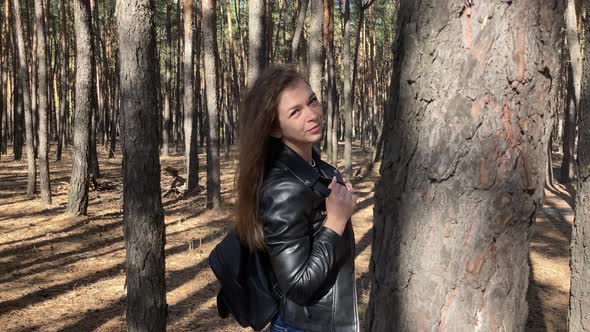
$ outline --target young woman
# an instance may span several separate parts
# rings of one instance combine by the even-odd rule
[[[354,268],[354,236],[350,220],[357,198],[350,183],[333,167],[322,161],[312,146],[321,139],[323,118],[321,104],[305,79],[293,67],[276,65],[267,67],[251,85],[244,98],[240,116],[240,152],[238,174],[236,180],[237,202],[237,230],[243,243],[253,250],[265,250],[269,255],[273,273],[277,280],[279,289],[284,296],[277,315],[272,322],[271,331],[359,331]]]

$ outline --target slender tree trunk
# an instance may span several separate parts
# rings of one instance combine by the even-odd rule
[[[266,63],[273,63],[273,30],[274,26],[273,21],[273,14],[272,16],[274,5],[274,0],[265,0],[265,43],[266,41],[265,49],[265,53]]]
[[[38,45],[36,54],[38,66],[38,80],[39,108],[39,141],[38,152],[39,162],[40,184],[41,198],[43,203],[47,205],[51,204],[50,176],[49,171],[48,157],[49,147],[48,114],[47,85],[46,47],[44,13],[44,5],[42,0],[37,0],[35,3],[35,21]]]
[[[578,110],[580,96],[582,67],[582,57],[579,39],[580,34],[578,20],[580,15],[579,0],[568,0],[565,18],[566,26],[566,36],[568,47],[567,49],[569,57],[567,95],[564,120],[563,145],[563,159],[561,169],[560,179],[562,183],[571,183],[574,172],[574,159],[576,128],[576,114]]]
[[[567,84],[567,90],[564,108],[563,131],[562,146],[563,144],[563,154],[562,163],[560,171],[560,183],[567,183],[571,182],[575,172],[574,163],[575,140],[576,132],[576,114],[578,109],[576,100],[575,76],[573,73],[573,64],[568,65]]]
[[[23,102],[23,108],[25,119],[26,138],[27,148],[26,147],[27,155],[28,176],[27,187],[27,197],[32,198],[36,190],[36,169],[34,147],[33,117],[32,106],[29,90],[29,80],[27,67],[27,63],[24,38],[23,33],[23,24],[21,20],[20,4],[20,0],[12,0],[13,8],[14,23],[16,38],[15,38],[18,51],[18,60],[19,64],[18,69],[19,82],[21,86],[21,90]]]
[[[349,178],[352,177],[352,147],[353,113],[353,98],[354,92],[352,82],[351,67],[350,36],[351,32],[350,15],[350,0],[344,0],[344,31],[343,44],[344,80],[344,107],[345,137],[345,146],[344,153],[345,167],[344,172]]]
[[[176,77],[176,87],[175,96],[176,100],[175,107],[175,118],[176,120],[174,124],[176,139],[176,152],[180,151],[180,147],[181,141],[185,146],[183,139],[182,111],[183,101],[182,85],[183,79],[182,73],[183,67],[183,24],[182,19],[183,15],[182,6],[183,1],[177,1],[177,36]]]
[[[248,69],[248,60],[245,49],[244,44],[244,38],[243,33],[241,27],[241,17],[240,19],[241,11],[241,1],[235,1],[234,4],[236,14],[237,30],[239,36],[240,58],[240,76],[239,74],[240,80],[240,86],[244,88],[246,83],[245,80],[247,75]]]
[[[56,160],[61,160],[63,145],[65,144],[65,140],[67,128],[67,122],[66,113],[69,108],[68,88],[69,84],[69,48],[67,22],[67,0],[61,0],[61,18],[62,22],[61,41],[61,45],[63,53],[62,66],[62,79],[60,103],[59,118],[60,125],[59,128],[56,156]]]
[[[311,0],[311,17],[310,28],[309,53],[309,82],[312,89],[316,94],[317,98],[321,101],[322,95],[322,83],[324,59],[323,58],[323,23],[324,7],[323,0]]]
[[[91,108],[90,150],[90,177],[93,182],[100,177],[97,148],[97,142],[98,130],[97,126],[100,115],[98,112],[102,111],[104,102],[104,92],[103,83],[100,78],[102,70],[100,66],[101,62],[101,53],[97,41],[100,33],[98,27],[99,25],[97,21],[98,16],[97,9],[95,5],[95,0],[90,0],[91,6],[91,21],[93,32],[93,37],[92,41],[94,49],[94,64],[96,67],[94,71],[95,77],[95,84],[97,100],[97,107]],[[98,60],[98,66],[97,63],[97,58]]]
[[[384,157],[376,193],[374,236],[370,272],[372,278],[366,330],[371,331],[417,331],[426,330],[449,331],[524,331],[527,318],[526,294],[529,280],[528,240],[537,209],[542,206],[548,145],[556,92],[552,87],[552,77],[557,77],[559,65],[558,46],[564,11],[563,2],[548,3],[543,0],[503,2],[476,2],[458,15],[455,4],[432,1],[401,0],[397,38],[394,50],[393,83],[390,89],[390,121],[386,121]],[[481,24],[493,16],[493,22]],[[443,40],[445,48],[437,47]]]
[[[74,12],[76,47],[76,71],[74,131],[73,161],[66,215],[83,215],[87,214],[88,198],[91,121],[92,110],[97,108],[95,63],[94,50],[94,39],[91,18],[90,0],[74,0]]]
[[[309,0],[301,0],[301,5],[299,9],[298,17],[297,22],[291,43],[291,52],[289,56],[289,62],[295,61],[298,57],[299,45],[303,31],[305,23],[305,19]]]
[[[221,202],[220,187],[219,133],[217,98],[217,92],[216,88],[218,80],[216,66],[217,61],[216,56],[217,45],[216,40],[216,17],[215,12],[216,4],[216,0],[202,0],[202,27],[204,58],[204,65],[206,89],[206,98],[207,106],[209,131],[207,142],[207,206],[210,208],[219,208]]]
[[[187,194],[198,188],[198,148],[196,144],[193,144],[193,135],[197,135],[193,122],[196,121],[195,113],[193,82],[193,14],[193,0],[185,0],[183,5],[184,9],[184,44],[183,67],[183,75],[184,95],[183,99],[184,109],[184,131],[185,153],[185,158],[187,166]]]
[[[171,22],[172,0],[167,0],[166,5],[166,35],[165,80],[164,105],[162,143],[162,156],[169,156],[169,146],[171,138],[170,134],[171,124],[171,73],[172,51]]]
[[[124,198],[124,227],[126,254],[127,292],[127,331],[165,331],[167,316],[165,273],[165,231],[164,216],[161,199],[159,151],[159,137],[153,133],[157,127],[159,115],[157,83],[157,67],[154,1],[147,0],[136,0],[132,2],[121,0],[117,0],[117,34],[120,45],[119,49],[123,140]]]
[[[236,57],[234,48],[233,33],[233,27],[231,15],[231,1],[227,0],[226,3],[227,18],[227,22],[229,37],[229,58],[231,67],[233,92],[233,100],[235,105],[239,105],[239,99],[241,95],[240,88],[240,81],[238,77],[240,75],[237,68],[236,63]]]
[[[323,132],[322,149],[324,149],[327,155],[327,159],[331,160],[331,137],[330,133],[332,122],[332,116],[328,110],[328,104],[330,103],[327,99],[329,92],[328,92],[331,88],[331,83],[329,80],[329,71],[328,50],[330,47],[330,41],[329,28],[331,19],[330,16],[330,1],[323,1],[323,28],[322,32],[323,36],[324,62],[324,75],[322,78],[324,81],[324,87],[321,99],[323,102],[324,127]]]
[[[267,59],[265,59],[266,52],[265,49],[266,44],[265,33],[265,0],[251,0],[247,3],[249,4],[248,21],[248,43],[249,47],[248,54],[248,70],[247,85],[255,81],[259,74],[266,64]]]
[[[22,25],[15,26],[14,22],[16,19],[14,14],[13,17],[13,36],[12,41],[13,53],[12,59],[13,85],[13,127],[14,125],[13,134],[13,152],[15,160],[21,160],[22,156],[23,142],[24,112],[23,103],[23,86],[19,77],[20,73],[19,52],[18,48],[17,27]],[[22,36],[22,29],[21,34]]]

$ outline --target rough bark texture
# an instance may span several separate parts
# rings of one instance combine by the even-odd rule
[[[183,5],[184,13],[184,42],[183,65],[183,82],[184,98],[183,96],[184,119],[183,123],[184,129],[185,157],[187,165],[187,191],[189,193],[198,188],[198,148],[192,135],[197,135],[195,128],[196,115],[194,101],[193,78],[193,13],[193,0],[185,0]]]
[[[94,53],[93,32],[91,22],[90,0],[75,0],[74,5],[74,19],[76,43],[76,71],[74,129],[73,160],[67,209],[65,214],[74,215],[86,214],[88,203],[89,169],[91,116],[92,110],[97,108],[96,87],[96,71]]]
[[[585,40],[584,51],[584,60],[582,72],[582,92],[580,102],[577,160],[578,165],[578,185],[576,197],[576,210],[574,223],[572,231],[571,254],[571,272],[570,305],[568,319],[569,331],[584,332],[590,331],[590,212],[590,83],[590,44],[587,40],[590,35],[590,26],[586,21],[584,29]],[[590,7],[586,3],[585,8],[587,14]]]
[[[248,17],[248,72],[247,79],[248,85],[256,79],[260,72],[266,64],[266,60],[265,58],[266,52],[265,48],[266,44],[265,33],[266,35],[265,24],[265,0],[251,0],[247,2],[249,6]]]
[[[38,45],[36,54],[38,66],[38,101],[39,123],[39,139],[38,154],[39,164],[40,186],[41,199],[44,204],[51,204],[50,180],[48,159],[49,147],[48,113],[49,111],[47,93],[47,77],[45,28],[44,15],[44,4],[42,0],[37,0],[35,3],[35,21]]]
[[[323,56],[323,25],[324,7],[323,0],[311,0],[311,20],[310,24],[309,51],[309,82],[312,89],[316,94],[318,100],[322,101],[322,82],[324,61]]]
[[[385,133],[384,157],[376,193],[374,242],[370,268],[372,281],[370,301],[367,311],[367,331],[523,331],[527,320],[528,240],[537,209],[541,207],[547,160],[547,147],[553,119],[552,112],[556,89],[552,89],[552,78],[558,75],[558,41],[563,22],[564,1],[533,0],[529,1],[477,2],[466,8],[463,3],[438,0],[402,0],[399,8],[398,35],[393,52],[395,61]]]
[[[126,252],[127,294],[127,331],[165,331],[166,327],[167,308],[165,288],[165,226],[161,200],[158,126],[157,73],[157,66],[155,28],[155,9],[153,0],[118,0],[117,5],[117,19],[119,46],[121,101],[121,107],[123,120],[124,216],[123,215]]]
[[[22,97],[23,103],[22,102],[25,120],[26,143],[28,176],[27,187],[27,197],[31,198],[35,194],[36,186],[36,170],[34,144],[34,138],[32,105],[30,96],[29,85],[29,77],[27,67],[27,60],[25,50],[25,45],[23,33],[23,28],[20,9],[20,0],[12,0],[14,13],[15,34],[16,44],[18,55],[18,71],[19,83],[21,86]]]
[[[216,52],[217,48],[216,37],[216,17],[215,12],[216,4],[216,0],[204,0],[202,3],[202,29],[204,56],[204,65],[206,88],[206,98],[208,117],[208,127],[209,125],[207,144],[207,206],[211,208],[218,208],[221,202],[220,179],[220,166],[219,151],[220,147],[219,136],[218,111],[217,102],[217,89]]]

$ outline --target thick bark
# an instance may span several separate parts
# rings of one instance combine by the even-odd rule
[[[163,106],[163,121],[162,130],[163,128],[162,137],[162,156],[169,156],[169,146],[171,139],[171,83],[172,85],[171,76],[172,48],[171,27],[171,22],[172,0],[167,0],[166,5],[166,47],[165,54],[166,52],[165,65],[165,86]]]
[[[91,121],[92,110],[97,108],[96,86],[96,72],[94,52],[94,41],[91,19],[90,0],[75,0],[74,5],[74,20],[76,43],[76,71],[74,129],[73,159],[69,193],[66,214],[71,215],[83,215],[87,214],[88,198]]]
[[[193,135],[197,135],[193,121],[196,121],[194,100],[193,79],[193,0],[185,0],[183,5],[184,9],[184,42],[183,65],[183,75],[184,95],[183,99],[184,117],[183,123],[184,127],[185,158],[187,167],[187,191],[189,193],[198,188],[198,148],[194,141]]]
[[[49,147],[48,114],[47,81],[46,48],[44,13],[44,5],[42,0],[37,0],[35,3],[35,21],[38,45],[36,54],[38,66],[38,92],[39,130],[39,140],[38,153],[39,163],[40,185],[41,199],[44,204],[51,204],[50,180],[48,159]]]
[[[218,117],[217,96],[217,90],[216,88],[218,79],[216,68],[216,48],[217,50],[216,35],[215,12],[216,4],[216,0],[204,0],[202,3],[202,27],[204,58],[204,65],[206,89],[206,97],[209,127],[207,141],[207,206],[210,208],[219,208],[221,201],[220,188],[219,131]]]
[[[266,47],[265,13],[265,0],[251,0],[247,3],[249,4],[248,19],[248,66],[247,85],[255,81],[259,74],[266,64],[265,54],[266,56],[265,45]]]
[[[472,7],[462,7],[464,2],[402,0],[399,8],[398,34],[393,52],[395,58],[390,95],[381,177],[376,189],[375,224],[370,271],[372,285],[366,325],[368,331],[416,331],[427,330],[450,331],[523,331],[527,318],[526,294],[529,280],[528,241],[535,215],[542,203],[546,169],[547,145],[551,130],[556,90],[552,88],[552,78],[557,76],[559,35],[563,22],[563,2],[539,0],[503,2],[475,2]]]
[[[21,94],[23,102],[23,107],[25,122],[27,161],[28,176],[27,185],[27,197],[32,198],[36,190],[36,170],[34,146],[33,115],[32,108],[33,108],[30,97],[29,84],[29,79],[27,67],[27,62],[25,48],[25,43],[23,33],[23,23],[21,19],[20,4],[20,0],[12,0],[14,21],[16,46],[18,51],[18,71],[19,83],[21,86]]]
[[[590,90],[590,44],[587,39],[590,34],[590,26],[585,22],[584,31],[584,56],[581,82],[582,90],[579,106],[579,123],[577,157],[578,183],[575,210],[575,218],[572,233],[570,266],[571,270],[570,303],[568,319],[569,331],[586,332],[590,331],[590,287],[590,270],[588,266],[590,259],[590,206],[588,202],[590,202]],[[585,4],[587,14],[590,6]]]
[[[344,155],[345,167],[344,172],[350,179],[352,176],[352,141],[353,119],[353,100],[354,92],[352,82],[351,67],[350,34],[351,36],[350,9],[350,0],[345,0],[344,5],[344,15],[343,20],[344,27],[343,48],[344,82],[344,112],[345,134],[345,142]]]
[[[161,201],[159,147],[159,137],[153,133],[157,127],[159,114],[157,95],[157,67],[154,2],[149,0],[139,0],[131,1],[117,0],[117,34],[120,45],[119,49],[123,145],[124,193],[124,229],[126,253],[127,295],[127,331],[165,331],[167,314],[165,278],[165,229],[163,209]]]
[[[298,57],[299,45],[303,31],[305,23],[305,19],[309,0],[301,0],[301,4],[299,8],[298,16],[297,20],[297,24],[295,28],[291,42],[291,51],[289,57],[289,62],[295,61]]]

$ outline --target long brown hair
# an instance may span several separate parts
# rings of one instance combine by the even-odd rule
[[[286,89],[294,86],[300,81],[306,82],[304,76],[297,71],[296,67],[289,65],[271,65],[263,70],[255,81],[249,87],[242,100],[239,117],[239,161],[235,179],[236,211],[236,229],[243,243],[247,245],[251,250],[264,249],[265,245],[262,225],[258,219],[258,208],[259,196],[269,153],[270,135],[278,120],[277,115],[277,108],[281,93]]]

